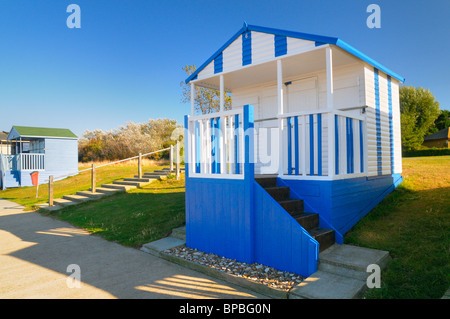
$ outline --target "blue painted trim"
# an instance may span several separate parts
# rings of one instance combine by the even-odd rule
[[[363,124],[362,120],[359,120],[359,133],[360,151],[360,172],[364,172],[364,150],[363,131]]]
[[[335,45],[362,60],[377,68],[387,74],[395,78],[401,82],[405,82],[405,79],[399,75],[377,62],[350,45],[338,38],[334,37],[323,36],[304,33],[257,26],[244,24],[242,28],[234,35],[193,73],[185,81],[186,84],[195,79],[198,74],[226,48],[241,35],[245,32],[251,31],[267,33],[280,36],[296,38],[315,42],[315,46],[326,44]]]
[[[244,26],[235,34],[221,47],[209,58],[186,79],[185,82],[187,84],[191,81],[197,78],[198,73],[200,73],[205,67],[209,65],[209,63],[215,59],[217,55],[219,55],[225,49],[234,41],[244,32],[248,29],[248,27],[245,23]]]
[[[235,116],[235,174],[240,174],[239,164],[238,159],[238,154],[239,146],[238,148],[239,140],[238,136],[239,130],[239,116],[237,113]]]
[[[242,34],[242,66],[248,65],[252,63],[252,48],[251,31],[247,31]]]
[[[223,72],[223,53],[220,53],[214,60],[214,74]]]
[[[210,119],[211,141],[211,173],[214,174],[216,173],[216,159],[215,154],[216,156],[215,133],[215,119],[213,118]]]
[[[243,118],[244,140],[244,188],[245,192],[248,196],[244,204],[246,212],[248,216],[248,247],[247,253],[250,260],[255,260],[255,246],[257,240],[255,234],[255,220],[254,185],[255,181],[254,176],[254,109],[252,105],[243,105]]]
[[[317,169],[318,173],[318,176],[322,176],[322,126],[321,113],[317,114],[317,142],[318,140],[317,150],[318,156],[317,154],[318,160],[318,165]]]
[[[200,140],[200,126],[199,122],[195,122],[195,130],[196,148],[196,173],[200,173],[201,172],[200,159],[201,150],[200,149],[201,145]]]
[[[394,171],[394,152],[393,131],[393,125],[392,96],[391,80],[391,76],[387,75],[388,85],[388,94],[389,114],[389,123],[390,143],[390,152],[391,172],[393,175]]]
[[[314,121],[313,116],[311,113],[309,116],[309,122],[310,140],[310,176],[313,176],[314,174]]]
[[[274,41],[275,57],[276,57],[288,54],[287,53],[287,38],[286,36],[274,35]]]
[[[321,46],[327,44],[325,43],[316,41],[315,43],[315,47]]]
[[[381,118],[380,103],[379,80],[379,73],[378,69],[374,68],[374,72],[375,100],[375,107],[376,125],[376,129],[377,151],[377,173],[378,175],[382,175],[382,158],[381,135]]]
[[[298,116],[295,116],[294,119],[294,123],[295,145],[295,175],[299,175],[299,135],[298,120]]]
[[[338,175],[339,173],[339,127],[338,123],[339,123],[338,119],[338,115],[335,115],[335,174]]]
[[[288,175],[292,175],[292,141],[291,122],[291,117],[287,117],[287,137],[288,155]]]
[[[390,75],[398,80],[403,83],[405,80],[403,77],[397,74],[379,63],[369,57],[343,41],[339,39],[338,38],[335,44],[337,46],[360,59],[368,63],[374,67],[382,71],[388,75]]]
[[[354,171],[354,162],[353,141],[353,122],[352,118],[347,117],[346,120],[346,130],[347,134],[346,138],[347,154],[347,173],[353,173]]]

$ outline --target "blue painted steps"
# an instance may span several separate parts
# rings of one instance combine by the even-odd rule
[[[20,185],[20,176],[18,171],[5,171],[0,173],[4,174],[3,179],[4,185],[2,185],[3,189],[5,186],[6,188],[15,187],[19,187]]]
[[[261,177],[255,179],[265,190],[275,200],[315,239],[319,242],[319,252],[321,252],[335,243],[335,230],[324,228],[319,227],[319,214],[306,212],[305,213],[303,200],[295,199],[290,199],[290,188],[277,186],[276,181],[276,177]]]

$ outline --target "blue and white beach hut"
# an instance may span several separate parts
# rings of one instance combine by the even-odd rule
[[[335,243],[341,244],[345,233],[372,209],[402,181],[399,99],[399,83],[404,82],[403,78],[338,38],[301,33],[250,25],[245,25],[184,82],[191,84],[191,114],[185,117],[186,181],[186,246],[249,263],[256,262],[308,276],[316,271],[320,252]],[[220,91],[220,112],[208,114],[195,114],[195,87],[213,88]],[[224,110],[224,92],[231,93],[232,110]]]

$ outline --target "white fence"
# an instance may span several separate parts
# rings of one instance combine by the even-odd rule
[[[253,121],[247,122],[244,118],[244,108],[238,108],[234,110],[188,117],[186,161],[189,165],[189,177],[218,178],[243,178],[245,157],[252,158],[256,174],[274,174],[287,179],[305,179],[328,180],[363,176],[367,176],[367,165],[366,126],[365,117],[341,111],[320,111],[284,114],[275,118],[256,120],[256,128],[253,128]],[[251,134],[254,141],[254,145],[246,145],[246,136]]]
[[[197,116],[192,116],[188,118],[187,140],[189,147],[186,156],[186,160],[189,165],[189,177],[195,177],[239,179],[244,179],[244,167],[246,150],[245,131],[249,124],[248,119],[244,119],[244,108],[240,108],[235,110],[220,112]]]
[[[341,111],[324,112],[316,111],[316,112],[284,114],[281,118],[281,151],[282,157],[280,161],[282,165],[280,171],[283,178],[304,179],[334,179],[361,176],[365,176],[367,171],[365,143],[365,117],[350,115]]]
[[[1,155],[1,159],[2,163],[1,168],[5,171],[16,171],[20,170],[25,171],[45,171],[45,154],[37,153],[20,153],[22,154],[10,155]]]

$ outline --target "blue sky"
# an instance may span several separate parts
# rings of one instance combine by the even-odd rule
[[[349,0],[243,1],[97,0],[0,0],[0,130],[8,130],[15,125],[71,128],[80,137],[85,130],[117,128],[129,121],[144,122],[151,118],[170,118],[182,123],[184,114],[189,113],[190,105],[181,103],[181,83],[186,77],[181,68],[187,64],[200,65],[238,30],[246,20],[249,24],[338,37],[405,78],[405,85],[428,87],[444,109],[450,109],[450,64],[448,60],[450,49],[450,0],[415,1]],[[373,2],[381,7],[381,29],[369,29],[366,24],[367,6]],[[70,29],[66,26],[67,6],[74,3],[81,7],[81,29]]]

